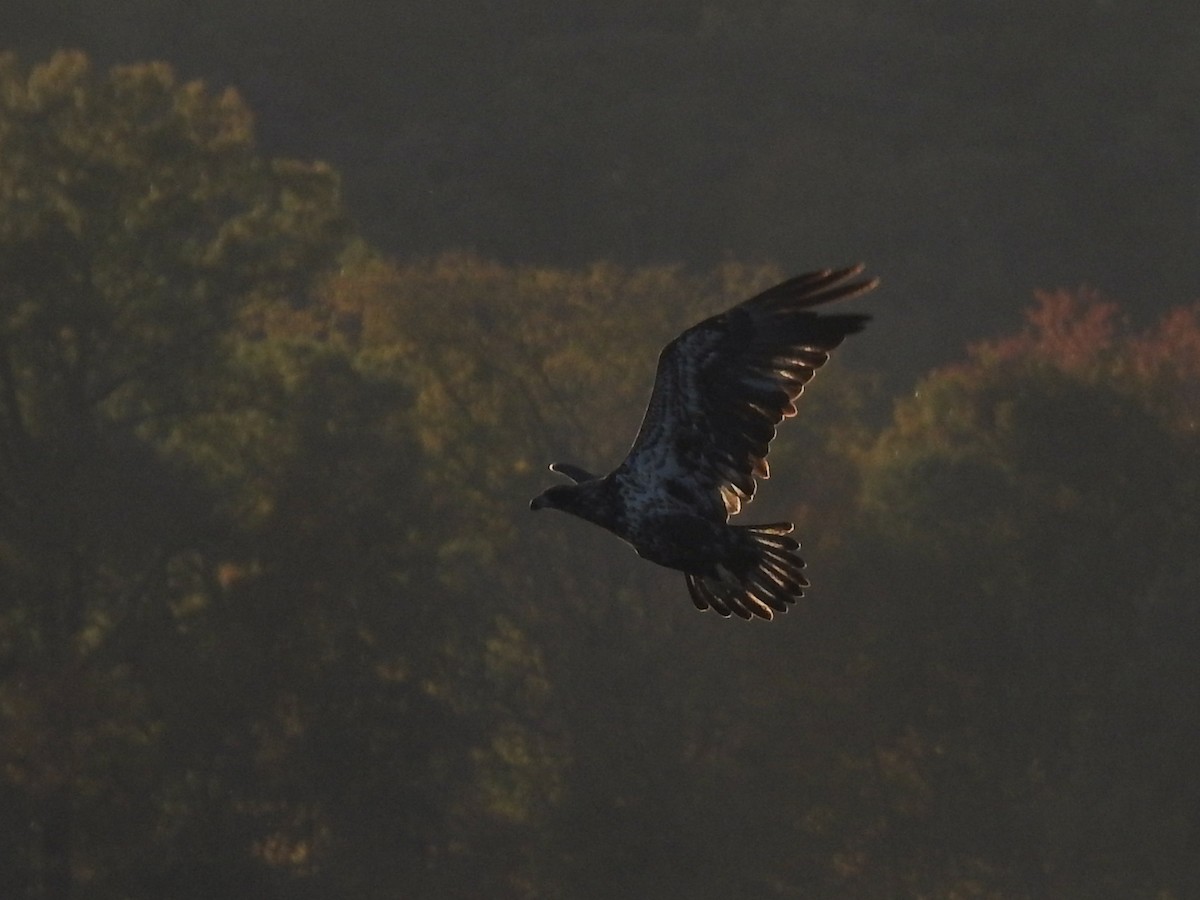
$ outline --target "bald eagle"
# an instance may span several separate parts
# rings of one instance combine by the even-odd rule
[[[683,572],[690,597],[699,610],[712,609],[722,616],[771,618],[799,599],[808,585],[791,522],[756,525],[730,525],[727,520],[755,495],[756,478],[769,478],[768,449],[780,421],[796,414],[795,402],[810,379],[848,335],[861,331],[870,317],[858,314],[820,315],[811,308],[868,292],[879,280],[861,278],[862,264],[838,270],[821,270],[794,277],[684,331],[661,351],[651,396],[639,432],[624,462],[603,478],[569,463],[554,463],[549,468],[574,482],[550,487],[531,501],[530,509],[556,508],[606,528],[630,544],[643,559]]]

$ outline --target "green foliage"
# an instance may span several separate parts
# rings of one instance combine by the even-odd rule
[[[233,320],[257,303],[287,298],[303,287],[303,273],[328,265],[346,229],[335,177],[325,166],[263,160],[254,153],[249,113],[232,90],[213,97],[198,83],[178,85],[168,67],[157,64],[118,68],[104,79],[93,78],[82,55],[62,53],[24,77],[10,58],[5,65],[0,170],[2,309],[10,350],[7,362],[16,395],[28,396],[18,414],[28,429],[52,434],[67,426],[54,416],[106,416],[129,422],[176,412],[188,403],[189,386]]]
[[[359,339],[331,293],[333,267],[362,259],[338,199],[337,180],[325,166],[265,160],[255,152],[246,109],[232,92],[213,96],[199,84],[178,85],[165,65],[133,66],[94,76],[82,55],[62,54],[26,73],[6,59],[0,113],[0,415],[0,647],[3,789],[12,813],[0,831],[4,857],[21,861],[5,891],[19,896],[148,896],[301,890],[388,894],[379,873],[422,871],[439,855],[455,861],[426,881],[441,896],[475,896],[473,887],[521,868],[519,840],[555,796],[553,738],[515,716],[545,705],[548,690],[535,646],[494,608],[457,608],[471,599],[447,560],[462,520],[439,523],[432,480],[421,477],[420,366]]]
[[[62,54],[25,75],[10,58],[4,64],[0,114],[0,411],[3,415],[0,467],[4,682],[0,686],[6,795],[17,818],[4,830],[5,858],[23,860],[6,892],[22,896],[65,896],[73,884],[101,896],[123,895],[133,882],[175,877],[198,861],[187,846],[202,846],[231,822],[229,798],[214,810],[211,791],[242,792],[221,771],[219,744],[235,738],[238,720],[223,718],[219,741],[179,741],[182,732],[223,706],[216,695],[181,714],[184,686],[218,674],[196,664],[212,652],[213,605],[219,597],[224,554],[247,554],[244,511],[278,500],[279,484],[258,485],[257,499],[221,503],[222,473],[236,467],[229,445],[253,446],[258,458],[278,459],[280,435],[304,428],[286,408],[257,435],[240,433],[221,446],[174,448],[179,435],[228,408],[239,355],[236,326],[262,305],[286,303],[338,256],[347,230],[332,174],[322,167],[263,161],[254,154],[247,112],[231,92],[214,98],[197,84],[178,86],[165,66],[135,66],[95,78],[79,55]],[[302,385],[319,375],[317,359],[292,359],[291,380]],[[253,837],[244,826],[231,829],[228,839],[248,863]],[[262,808],[263,800],[249,796],[244,809]]]

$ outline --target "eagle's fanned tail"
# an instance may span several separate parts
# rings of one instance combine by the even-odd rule
[[[800,544],[789,535],[794,526],[787,522],[752,526],[730,526],[736,538],[736,549],[715,565],[716,575],[685,574],[685,582],[693,602],[699,610],[712,609],[723,617],[735,615],[747,620],[754,616],[771,620],[776,612],[783,612],[801,596],[809,583],[802,573],[806,563],[795,553]]]

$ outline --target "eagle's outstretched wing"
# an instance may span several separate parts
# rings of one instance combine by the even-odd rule
[[[700,500],[722,502],[727,515],[734,515],[755,494],[756,478],[770,476],[766,458],[779,421],[796,413],[794,401],[828,356],[848,335],[860,331],[870,317],[856,314],[820,315],[810,308],[871,290],[878,279],[853,280],[864,268],[859,265],[839,270],[823,270],[794,277],[686,330],[663,349],[659,358],[655,383],[638,435],[621,468],[646,483],[680,474]]]

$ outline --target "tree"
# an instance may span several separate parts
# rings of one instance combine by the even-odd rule
[[[0,59],[0,589],[0,695],[8,818],[3,835],[7,891],[22,896],[115,895],[157,866],[163,834],[173,831],[172,786],[164,781],[160,684],[196,585],[210,580],[234,520],[194,458],[172,451],[168,438],[182,423],[208,412],[228,363],[230,332],[258,309],[301,298],[308,282],[337,258],[349,234],[334,175],[324,166],[265,160],[255,154],[248,111],[233,91],[213,94],[198,83],[180,84],[164,64],[126,66],[95,76],[82,54],[61,53],[26,73],[10,55]]]
[[[1195,727],[1196,639],[1194,598],[1200,583],[1193,550],[1200,538],[1200,483],[1197,479],[1196,383],[1200,310],[1178,310],[1140,335],[1122,326],[1118,307],[1089,292],[1041,292],[1023,333],[975,347],[966,363],[930,374],[896,409],[895,419],[861,457],[865,530],[854,553],[873,562],[856,582],[861,596],[876,596],[869,635],[879,674],[865,699],[881,732],[878,753],[894,770],[887,839],[901,853],[903,882],[914,892],[939,894],[971,884],[1007,896],[1186,896],[1196,891],[1200,870],[1182,848],[1197,835],[1195,753],[1179,729]]]

